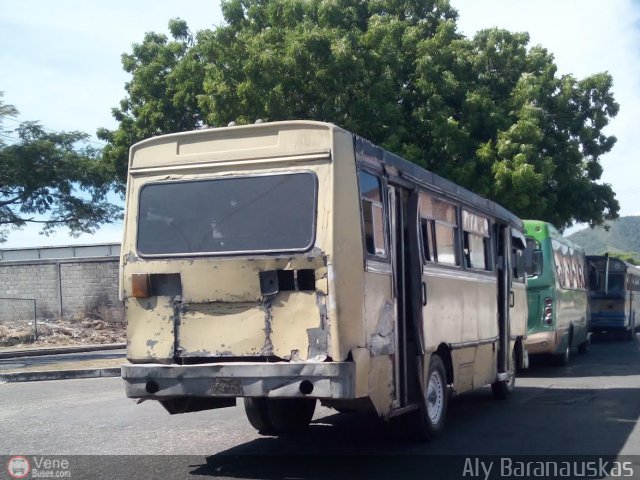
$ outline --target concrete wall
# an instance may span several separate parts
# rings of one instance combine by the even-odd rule
[[[5,322],[30,320],[34,319],[34,305],[36,318],[100,316],[105,319],[120,320],[124,318],[124,308],[118,297],[119,245],[109,245],[101,246],[85,246],[91,248],[65,247],[34,249],[16,249],[0,251],[0,321]],[[83,257],[63,257],[70,253],[83,255]],[[51,258],[58,255],[63,258]]]

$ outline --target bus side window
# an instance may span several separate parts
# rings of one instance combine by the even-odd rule
[[[463,251],[465,262],[465,266],[468,268],[484,270],[492,270],[491,261],[491,247],[489,232],[489,221],[485,218],[467,211],[463,209],[462,213],[463,227]]]
[[[422,241],[423,251],[423,257],[425,261],[430,262],[435,262],[435,250],[433,240],[433,230],[434,224],[433,220],[422,218],[420,220],[420,225]]]
[[[457,245],[458,231],[457,227],[437,222],[435,224],[435,229],[436,249],[437,253],[436,262],[454,266],[459,265],[458,252],[456,246]]]
[[[460,265],[459,248],[459,239],[457,213],[457,208],[452,204],[433,198],[433,209],[434,227],[436,251],[436,261],[442,264],[454,266]]]
[[[459,244],[457,213],[457,206],[433,197],[421,191],[419,198],[420,224],[425,260],[446,265],[456,266],[460,265],[458,242]]]
[[[359,171],[359,181],[361,200],[363,228],[366,248],[367,253],[374,256],[382,257],[386,257],[385,229],[384,224],[384,208],[381,195],[381,181],[378,177],[363,171]]]
[[[523,251],[520,249],[514,248],[512,252],[513,279],[520,282],[524,282],[525,270],[525,260]]]

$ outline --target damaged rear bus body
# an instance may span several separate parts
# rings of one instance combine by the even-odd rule
[[[128,364],[121,369],[128,397],[159,400],[171,414],[232,406],[243,396],[249,422],[263,433],[282,433],[307,427],[317,402],[342,410],[372,410],[385,419],[404,414],[416,417],[411,423],[421,437],[433,437],[443,427],[448,395],[491,384],[497,397],[505,397],[513,387],[516,366],[525,366],[526,296],[522,255],[525,245],[521,221],[507,210],[329,123],[292,121],[213,129],[155,137],[132,146],[130,154],[125,231],[121,262],[121,294],[126,306]]]

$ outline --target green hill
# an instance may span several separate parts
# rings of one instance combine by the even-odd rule
[[[608,252],[614,254],[628,255],[635,258],[637,264],[640,259],[640,216],[628,216],[609,223],[610,228],[607,232],[603,227],[598,227],[593,229],[587,228],[574,233],[568,236],[569,239],[582,246],[585,250],[587,254],[602,254]]]

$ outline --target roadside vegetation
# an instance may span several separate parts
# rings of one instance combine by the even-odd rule
[[[77,319],[61,317],[57,318],[38,320],[37,325],[37,339],[33,323],[16,321],[12,322],[0,323],[0,347],[41,347],[63,345],[102,344],[117,343],[125,343],[126,324],[122,321],[107,320],[96,318],[89,318]]]

